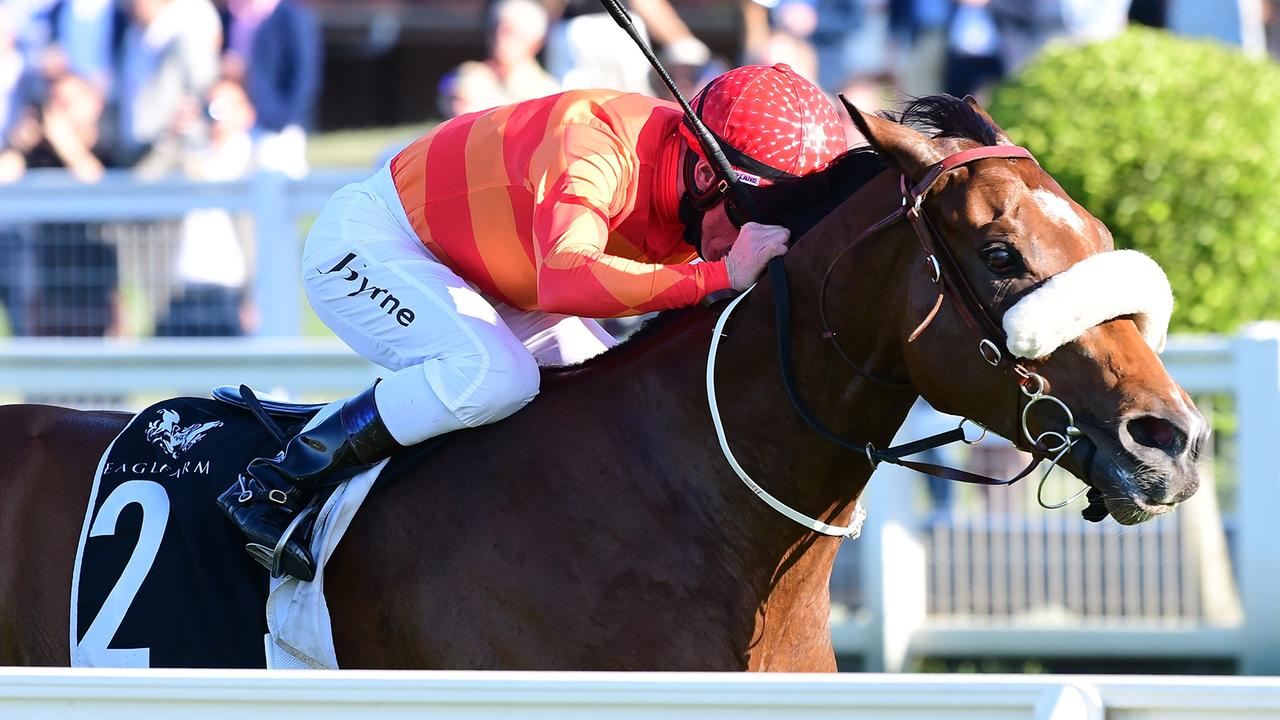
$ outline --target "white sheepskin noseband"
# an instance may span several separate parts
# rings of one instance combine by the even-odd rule
[[[1172,291],[1166,275],[1156,262],[1142,253],[1130,249],[1095,254],[1056,275],[1015,304],[1003,317],[1003,327],[1008,339],[1008,349],[1015,356],[1029,359],[1043,357],[1077,338],[1088,329],[1114,318],[1129,315],[1134,319],[1147,344],[1157,353],[1164,349],[1173,303]]]

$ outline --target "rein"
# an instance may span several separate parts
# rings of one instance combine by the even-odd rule
[[[974,445],[986,436],[986,428],[967,417],[953,430],[881,450],[869,442],[861,443],[839,437],[812,414],[795,387],[791,349],[791,308],[788,277],[781,256],[770,261],[769,271],[774,290],[779,366],[786,393],[798,415],[819,435],[833,444],[864,455],[874,470],[882,461],[953,481],[992,486],[1012,484],[1032,473],[1042,460],[1036,453],[1052,456],[1050,466],[1042,475],[1036,498],[1044,508],[1062,508],[1089,491],[1088,485],[1066,501],[1050,504],[1043,499],[1044,484],[1050,472],[1082,437],[1070,409],[1062,401],[1046,392],[1046,379],[1005,356],[1008,337],[979,298],[947,246],[937,240],[937,233],[921,208],[927,195],[946,172],[983,158],[1036,159],[1027,149],[1015,146],[985,146],[952,154],[929,168],[921,182],[910,188],[905,174],[899,179],[903,205],[856,236],[832,261],[824,274],[819,293],[819,309],[824,338],[831,342],[837,353],[861,376],[890,389],[908,389],[912,384],[878,378],[855,363],[837,342],[826,313],[826,287],[836,264],[846,253],[866,239],[907,217],[925,253],[932,281],[939,286],[937,299],[923,322],[909,335],[912,342],[932,323],[948,293],[965,324],[979,337],[978,352],[993,367],[1013,373],[1025,400],[1019,418],[1022,434],[1034,449],[1031,463],[1013,478],[1002,480],[954,468],[905,460],[909,456],[956,442]],[[833,526],[792,509],[765,491],[741,468],[728,445],[715,396],[714,373],[716,354],[728,320],[736,306],[749,294],[754,285],[727,306],[717,322],[709,352],[707,375],[708,401],[722,451],[739,478],[767,504],[794,521],[821,534],[857,538],[865,512],[858,502],[851,525],[846,527]],[[1050,430],[1034,435],[1028,424],[1031,407],[1043,401],[1055,405],[1065,414],[1066,424],[1062,431]],[[964,433],[965,423],[972,423],[983,431],[977,439],[969,440]]]

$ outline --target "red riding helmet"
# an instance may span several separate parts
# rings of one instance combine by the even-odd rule
[[[756,65],[737,68],[718,76],[694,97],[691,106],[717,139],[731,164],[745,184],[755,186],[769,185],[782,178],[804,175],[822,168],[847,149],[845,131],[835,108],[818,87],[783,63],[770,66]],[[687,154],[684,167],[686,187],[699,210],[706,210],[723,194],[714,187],[699,194],[693,181],[693,171],[698,158],[706,158],[693,132],[682,123],[681,132],[696,155]]]

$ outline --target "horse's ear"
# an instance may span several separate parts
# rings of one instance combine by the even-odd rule
[[[913,180],[921,179],[929,167],[943,159],[943,155],[926,136],[913,129],[893,121],[860,111],[841,94],[840,99],[858,130],[863,135],[878,154]]]
[[[997,144],[1004,145],[1014,145],[1008,135],[977,101],[972,95],[966,95],[964,101],[982,118],[995,130],[997,138]]]

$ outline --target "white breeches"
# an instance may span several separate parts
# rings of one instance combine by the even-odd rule
[[[595,321],[537,311],[525,312],[486,298],[429,252],[416,237],[397,195],[387,166],[369,180],[344,187],[329,200],[309,232],[303,255],[303,282],[308,299],[321,320],[360,355],[394,372],[379,384],[374,398],[390,433],[402,444],[411,445],[444,432],[491,423],[506,417],[530,402],[539,390],[539,365],[576,364],[612,346],[615,342]]]

